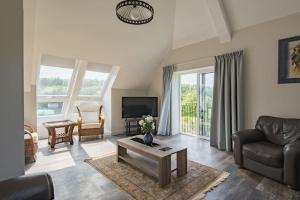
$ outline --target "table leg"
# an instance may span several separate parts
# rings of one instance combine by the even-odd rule
[[[67,128],[68,132],[68,134],[69,140],[71,145],[73,145],[73,136],[72,136],[74,128],[74,125],[72,125]]]
[[[169,156],[167,156],[160,159],[159,164],[159,183],[161,187],[162,187],[170,183],[171,181],[171,155]]]
[[[50,141],[51,148],[55,148],[56,138],[56,129],[54,128],[49,128],[51,135],[51,143]]]
[[[177,152],[177,177],[179,177],[185,175],[187,172],[187,149],[184,149],[184,150]]]
[[[48,144],[49,146],[51,144],[50,139],[51,134],[52,135],[50,130],[51,129],[47,128],[48,134]]]
[[[127,149],[123,147],[118,144],[117,143],[117,148],[116,161],[119,162],[122,160],[118,157],[120,156],[128,154],[127,153]]]

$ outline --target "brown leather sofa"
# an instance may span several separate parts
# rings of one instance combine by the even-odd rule
[[[300,190],[300,119],[289,119],[264,116],[260,116],[257,122],[255,129],[245,130],[235,133],[233,137],[234,141],[234,157],[236,164],[242,167],[253,171],[270,178],[285,184],[296,190]]]
[[[22,176],[3,181],[0,182],[0,200],[50,200],[54,199],[54,190],[52,180],[49,174],[45,173],[41,174],[37,174]]]

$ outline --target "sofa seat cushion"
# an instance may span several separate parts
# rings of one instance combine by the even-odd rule
[[[281,168],[283,167],[283,147],[279,145],[273,144],[269,142],[265,141],[261,142],[251,143],[243,145],[243,156],[247,157],[247,158],[272,167]]]
[[[84,129],[91,129],[100,128],[100,124],[98,123],[90,123],[86,124],[82,124],[81,128]]]
[[[38,134],[35,132],[31,133],[30,133],[33,139],[34,144],[35,143],[38,143]],[[31,138],[28,134],[24,134],[24,140],[31,139]]]

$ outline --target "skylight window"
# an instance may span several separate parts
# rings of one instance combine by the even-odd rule
[[[73,69],[67,68],[48,66],[44,66],[42,65],[40,69],[40,76],[38,86],[38,95],[61,95],[65,96],[67,95],[69,86],[73,71]]]
[[[63,108],[63,102],[38,102],[37,107],[37,115],[40,116],[46,116],[57,115],[62,114]]]
[[[81,102],[92,102],[101,104],[102,97],[104,94],[110,76],[111,66],[94,63],[88,63],[87,61],[56,57],[55,56],[43,55],[41,62],[39,76],[37,86],[37,114],[42,120],[53,119],[57,117],[69,117],[74,114],[75,104]]]
[[[79,94],[81,96],[100,96],[102,92],[109,75],[109,73],[98,72],[94,71],[86,71],[84,76]]]

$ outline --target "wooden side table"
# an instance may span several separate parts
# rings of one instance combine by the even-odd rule
[[[44,127],[47,128],[48,132],[48,144],[52,147],[50,148],[54,148],[56,144],[66,142],[70,142],[71,145],[73,145],[73,138],[72,136],[74,128],[77,124],[77,123],[70,120],[62,120],[64,121],[59,121],[49,122],[43,123]],[[58,132],[55,130],[59,128],[64,128],[64,132],[60,133],[56,133]]]

